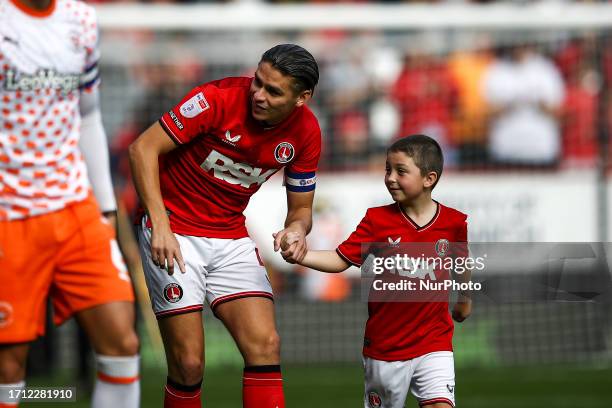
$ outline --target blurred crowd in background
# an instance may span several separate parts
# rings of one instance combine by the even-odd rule
[[[612,46],[610,37],[586,34],[547,41],[538,41],[538,36],[516,34],[501,42],[487,33],[472,33],[462,41],[470,46],[446,50],[447,33],[419,33],[407,40],[409,46],[397,47],[381,33],[361,33],[358,37],[343,31],[324,31],[294,39],[315,49],[321,70],[321,80],[310,105],[317,115],[322,126],[324,141],[321,169],[325,171],[368,170],[379,171],[386,147],[398,137],[423,132],[437,139],[445,150],[446,168],[476,170],[499,168],[555,169],[561,167],[593,167],[599,158],[600,145],[612,127],[612,105],[609,100],[612,80]],[[145,54],[142,62],[121,66],[107,66],[108,74],[103,76],[107,110],[105,120],[110,129],[115,178],[120,184],[129,175],[125,152],[128,144],[195,85],[224,76],[253,75],[255,63],[219,62],[180,43],[199,42],[179,34],[153,48],[168,58],[164,61],[150,61]],[[140,91],[122,112],[107,112],[121,102],[111,91],[118,70],[127,70],[130,86]],[[155,45],[156,35],[142,34],[138,41]]]
[[[610,151],[606,139],[612,128],[612,37],[601,33],[578,32],[485,32],[443,31],[400,33],[377,31],[320,30],[300,33],[172,33],[106,31],[102,33],[103,112],[110,139],[113,172],[118,194],[128,214],[137,206],[137,198],[130,179],[126,148],[138,135],[181,99],[194,86],[220,77],[253,74],[261,51],[278,42],[298,42],[312,51],[320,65],[321,79],[310,105],[321,122],[324,142],[320,167],[322,173],[365,171],[383,173],[386,147],[397,138],[409,134],[424,133],[437,139],[445,150],[445,169],[452,171],[484,172],[527,171],[556,171],[560,169],[594,169],[601,164],[602,150]],[[310,246],[323,248],[335,246],[344,236],[337,215],[320,203],[315,218],[329,218],[323,224],[326,231],[312,232]],[[347,295],[349,290],[344,277],[327,277],[343,287],[332,293]],[[320,284],[321,276],[312,283]]]

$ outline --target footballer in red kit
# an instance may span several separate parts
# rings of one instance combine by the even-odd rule
[[[287,213],[284,228],[275,234],[275,250],[288,232],[298,237],[291,247],[283,250],[282,255],[288,262],[299,262],[307,252],[305,237],[311,229],[316,174],[321,148],[321,132],[316,118],[306,104],[311,98],[319,76],[316,62],[310,53],[298,45],[284,44],[272,48],[263,54],[253,77],[226,78],[197,86],[137,139],[130,147],[130,160],[135,183],[143,208],[139,232],[140,248],[148,289],[164,342],[168,369],[164,403],[165,408],[200,407],[204,357],[204,343],[202,311],[205,301],[232,335],[244,359],[243,404],[244,408],[281,408],[285,406],[280,365],[280,341],[275,324],[272,287],[255,244],[248,235],[243,214],[251,196],[275,173],[284,168],[284,182],[287,193]]]
[[[267,127],[250,115],[249,92],[253,78],[237,77],[211,82],[195,88],[174,108],[163,115],[159,122],[168,135],[181,147],[160,158],[160,184],[165,206],[170,213],[170,221],[173,233],[214,238],[242,238],[248,236],[243,213],[252,195],[275,173],[284,168],[287,190],[295,192],[307,192],[315,189],[315,174],[321,149],[321,135],[317,120],[307,105],[295,110],[279,126]]]
[[[379,360],[390,361],[411,359],[435,351],[452,351],[453,324],[448,311],[448,301],[422,301],[370,302],[368,304],[368,320],[366,324],[363,355]],[[349,263],[358,267],[362,265],[362,244],[388,242],[390,238],[395,243],[436,243],[445,240],[451,243],[467,242],[467,230],[466,215],[456,210],[438,203],[435,215],[428,224],[419,227],[396,203],[369,209],[363,219],[349,238],[337,248],[337,253]]]
[[[365,330],[363,351],[364,373],[364,408],[404,408],[408,391],[414,395],[422,408],[442,408],[455,407],[455,378],[452,339],[454,327],[448,307],[449,285],[455,279],[464,283],[472,277],[469,269],[459,270],[457,261],[465,262],[468,256],[466,215],[432,199],[431,194],[442,173],[443,157],[439,144],[433,138],[423,135],[412,135],[395,141],[388,149],[385,173],[385,184],[395,203],[368,209],[365,216],[348,239],[339,245],[336,250],[308,251],[299,264],[321,271],[335,273],[346,270],[350,265],[363,266],[364,277],[375,276],[369,288],[368,307],[369,315]],[[471,297],[469,291],[460,289],[452,311],[452,318],[460,323],[471,314]],[[287,248],[300,238],[290,231],[281,242],[281,248]],[[412,261],[402,263],[409,256]]]

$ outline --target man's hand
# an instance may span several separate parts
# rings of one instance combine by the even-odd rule
[[[455,303],[452,312],[452,318],[458,322],[462,322],[466,319],[471,315],[472,307],[472,300],[467,298],[462,300]]]
[[[307,246],[304,232],[294,230],[289,228],[287,228],[273,234],[274,242],[274,251],[282,250],[281,254],[286,261],[290,263],[298,263],[302,261],[307,252]]]
[[[292,231],[283,236],[280,243],[280,249],[284,251],[288,250],[292,244],[299,241],[300,239],[300,234],[296,232]]]
[[[166,269],[169,275],[173,275],[174,271],[174,260],[176,259],[181,272],[185,273],[186,271],[179,243],[168,226],[152,230],[151,243],[151,252],[152,260],[159,268]]]

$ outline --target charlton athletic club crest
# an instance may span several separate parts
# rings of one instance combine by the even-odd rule
[[[448,252],[450,247],[450,242],[446,239],[440,239],[436,242],[435,246],[435,250],[437,254],[441,257],[445,256]]]
[[[373,391],[368,393],[368,398],[369,406],[373,408],[377,408],[382,406],[382,402],[381,398],[379,394]]]
[[[166,285],[163,291],[164,298],[169,302],[171,303],[175,303],[181,300],[183,296],[183,291],[180,285],[179,285],[175,283],[169,283],[171,284]]]
[[[287,163],[293,159],[295,151],[293,145],[287,142],[280,142],[276,147],[274,152],[275,158],[279,163]]]

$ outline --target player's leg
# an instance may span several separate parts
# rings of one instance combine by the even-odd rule
[[[199,408],[201,404],[201,388],[203,376],[204,360],[204,341],[202,312],[192,312],[159,318],[158,322],[164,345],[168,371],[164,404],[164,408]]]
[[[185,263],[186,273],[182,273],[178,270],[171,276],[163,269],[154,264],[152,260],[150,247],[151,231],[143,225],[139,230],[139,246],[144,272],[153,310],[157,317],[164,345],[168,368],[168,376],[165,388],[165,400],[164,404],[165,408],[192,407],[201,407],[201,388],[204,360],[204,345],[202,312],[206,283],[204,265],[208,264],[207,257],[211,250],[206,247],[204,238],[176,235]]]
[[[280,340],[276,329],[274,317],[274,305],[270,299],[262,297],[245,297],[220,304],[215,309],[215,313],[223,322],[236,342],[245,362],[243,381],[243,407],[248,408],[281,408],[285,407],[280,364]]]
[[[134,303],[130,302],[112,302],[80,311],[76,315],[76,319],[88,336],[95,354],[97,374],[96,382],[92,399],[92,407],[139,407],[140,394],[139,377],[139,341],[135,331]]]
[[[60,324],[74,314],[90,339],[96,355],[97,376],[92,399],[92,407],[134,408],[139,406],[140,395],[138,339],[135,329],[134,297],[130,279],[114,236],[114,229],[101,217],[93,196],[66,208],[67,218],[55,226],[62,239],[62,244],[56,256],[58,261],[52,294],[55,316],[55,323]]]
[[[255,243],[250,238],[234,239],[211,239],[216,255],[209,267],[207,278],[207,299],[214,313],[225,324],[243,356],[245,363],[243,382],[243,405],[247,408],[269,408],[284,407],[284,398],[280,365],[280,342],[275,323],[272,289],[263,263],[258,255]]]
[[[15,408],[19,400],[17,397],[18,391],[25,387],[26,362],[29,346],[26,342],[19,344],[4,344],[0,345],[0,408]]]
[[[364,382],[365,386],[364,399],[364,408],[403,408],[411,381],[412,369],[412,360],[400,361],[384,361],[373,359],[368,357],[364,357]]]
[[[44,334],[46,309],[46,303],[53,274],[56,251],[54,232],[52,228],[54,214],[21,220],[9,221],[0,221],[0,400],[0,407],[16,407],[18,401],[15,397],[15,391],[25,387],[26,361],[29,348],[29,342]]]
[[[452,352],[448,351],[441,351],[427,354],[415,359],[414,373],[410,390],[417,399],[421,407],[432,408],[447,408],[455,406],[455,400],[454,396],[455,386],[454,361]]]

